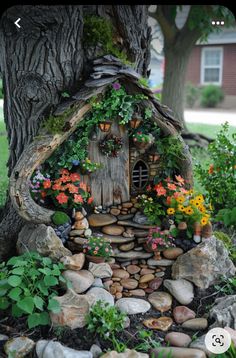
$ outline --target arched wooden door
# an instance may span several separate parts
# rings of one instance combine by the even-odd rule
[[[122,137],[123,141],[123,145],[117,157],[115,158],[105,156],[100,151],[98,146],[100,141],[108,134],[98,130],[96,140],[89,141],[89,157],[91,161],[101,163],[103,164],[103,168],[96,171],[89,176],[89,183],[91,187],[91,191],[95,205],[101,205],[105,207],[122,203],[130,199],[129,156],[129,138],[127,129],[123,126],[118,125],[118,121],[114,121],[112,125],[109,133]]]

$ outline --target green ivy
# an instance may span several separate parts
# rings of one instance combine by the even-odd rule
[[[60,310],[60,306],[58,301],[54,299],[58,291],[60,283],[68,283],[61,274],[64,269],[64,265],[61,263],[53,263],[49,257],[43,257],[35,252],[28,252],[22,255],[13,257],[7,262],[3,262],[1,265],[0,278],[0,310],[5,310],[11,308],[11,313],[13,317],[27,316],[28,327],[32,328],[39,325],[46,325],[50,324],[49,310],[57,314]]]

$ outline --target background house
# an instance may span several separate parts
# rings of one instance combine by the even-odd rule
[[[197,43],[194,48],[191,54],[186,75],[186,83],[189,82],[197,86],[202,86],[210,84],[220,85],[225,93],[225,99],[219,106],[223,108],[236,108],[236,33],[236,27],[232,28],[224,29],[219,33],[214,33],[210,35],[205,43]]]

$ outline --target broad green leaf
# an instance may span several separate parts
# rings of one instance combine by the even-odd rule
[[[48,265],[52,264],[52,260],[50,258],[46,257],[45,256],[42,260],[42,261],[44,265]]]
[[[52,298],[53,299],[50,299],[48,304],[47,309],[53,312],[54,313],[58,313],[62,310],[61,309],[60,305],[58,301]]]
[[[21,277],[14,275],[13,275],[9,277],[8,280],[9,285],[13,287],[16,287],[20,285],[22,280]]]
[[[22,292],[22,289],[19,287],[14,287],[16,288],[11,289],[9,293],[8,294],[9,297],[14,300],[17,301],[19,300],[19,297]]]
[[[37,308],[42,311],[43,309],[44,302],[42,298],[38,296],[35,296],[34,299],[34,303],[36,307]]]
[[[8,285],[8,280],[7,279],[4,279],[0,280],[0,288]]]
[[[51,275],[52,272],[51,269],[47,268],[40,268],[37,270],[45,275]]]
[[[0,297],[6,296],[4,295],[7,293],[8,289],[6,288],[0,288]]]
[[[36,285],[42,294],[46,296],[49,294],[48,291],[48,290],[43,281],[41,281],[43,280],[39,281]]]
[[[25,269],[22,267],[18,267],[14,269],[10,272],[13,274],[18,275],[22,275],[24,273]]]
[[[19,259],[19,257],[12,257],[7,263],[7,265],[10,265],[18,267],[19,266],[24,266],[28,265],[28,262],[24,260]]]
[[[20,317],[25,314],[24,310],[23,312],[19,307],[18,308],[16,304],[13,304],[12,307],[12,316],[15,317]]]
[[[34,313],[30,315],[29,315],[27,320],[28,326],[30,329],[34,327],[39,326],[41,324],[40,313]]]
[[[44,311],[45,312],[41,312],[40,315],[40,324],[42,325],[46,325],[50,324],[50,318],[48,312]]]
[[[17,306],[22,310],[27,313],[32,314],[35,306],[34,301],[32,297],[25,297],[25,298],[18,302],[17,301]]]
[[[10,304],[10,303],[7,299],[6,297],[0,297],[0,309],[1,309],[3,310],[8,308]]]
[[[50,276],[45,276],[44,278],[44,282],[46,286],[54,286],[58,284],[58,279],[56,277]]]

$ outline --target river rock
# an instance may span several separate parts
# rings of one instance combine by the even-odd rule
[[[195,318],[185,321],[182,325],[182,327],[185,328],[192,330],[203,330],[207,328],[208,327],[208,323],[207,319],[203,318]]]
[[[215,301],[214,306],[210,309],[209,313],[209,317],[215,320],[215,321],[211,326],[210,328],[221,327],[227,326],[233,329],[236,329],[236,295],[232,295],[224,297],[218,298]]]
[[[62,275],[72,283],[72,286],[75,292],[78,293],[82,293],[86,291],[93,283],[94,281],[94,277],[90,271],[84,270],[79,271],[65,270]]]
[[[153,290],[156,291],[154,290],[158,290],[158,288],[162,285],[163,279],[161,278],[154,278],[153,280],[149,282],[148,287]]]
[[[192,348],[193,348],[201,350],[205,352],[208,357],[212,356],[212,354],[207,348],[205,344],[205,340],[206,334],[202,336],[197,338],[190,343],[189,347]]]
[[[113,208],[110,210],[110,214],[116,216],[118,216],[120,213],[120,209],[116,208]]]
[[[128,266],[127,267],[127,271],[131,274],[136,274],[140,272],[141,268],[139,266],[135,265],[130,265]]]
[[[105,234],[117,236],[122,235],[125,230],[126,229],[122,226],[118,225],[107,225],[102,228],[102,232]]]
[[[150,354],[153,358],[157,358],[160,357],[160,353],[162,358],[166,358],[170,357],[175,358],[206,358],[206,356],[204,352],[200,350],[196,349],[188,348],[184,348],[169,346],[171,347],[163,347],[152,349],[150,350]]]
[[[133,232],[135,237],[138,238],[147,238],[148,234],[149,236],[149,231],[147,230],[138,229],[134,229]]]
[[[143,324],[148,328],[163,331],[168,331],[168,330],[171,326],[173,322],[173,320],[169,317],[161,317],[157,318],[149,318],[143,321]]]
[[[230,333],[230,335],[235,347],[236,347],[236,330],[233,329],[229,327],[225,326],[224,329]]]
[[[112,276],[113,272],[109,264],[107,263],[101,263],[95,264],[97,263],[90,262],[89,264],[89,268],[88,270],[92,273],[94,277],[101,278],[108,278]]]
[[[96,277],[91,287],[97,287],[104,288],[104,285],[101,278],[98,278]]]
[[[88,351],[80,351],[72,349],[62,345],[61,343],[55,341],[39,340],[36,345],[36,349],[37,357],[40,358],[93,358],[92,352]]]
[[[126,252],[119,252],[118,249],[115,253],[115,257],[127,260],[145,259],[149,258],[149,257],[153,256],[153,253],[148,253],[143,251],[143,252],[132,251]]]
[[[121,353],[115,352],[117,351],[111,351],[106,353],[101,357],[104,358],[148,358],[149,356],[148,354],[144,353],[138,352],[134,350],[133,350],[128,349],[124,351],[126,352]]]
[[[133,221],[136,223],[143,225],[148,225],[150,224],[146,215],[145,215],[139,211],[134,215]]]
[[[81,219],[83,220],[76,220],[73,226],[72,225],[72,229],[79,230],[85,230],[89,228],[89,224],[87,219],[85,218]]]
[[[152,304],[154,308],[161,312],[165,312],[171,309],[172,301],[172,297],[169,293],[159,291],[161,292],[157,292],[151,293],[148,297],[148,301]]]
[[[145,295],[146,295],[144,290],[142,289],[133,289],[135,290],[130,290],[129,293],[133,296],[145,297]]]
[[[79,295],[75,293],[72,289],[68,289],[65,295],[61,296],[55,296],[54,299],[58,301],[60,305],[61,310],[57,313],[50,312],[50,316],[53,326],[66,326],[72,329],[84,327],[86,325],[85,316],[89,313],[90,307],[94,304],[96,299],[95,296],[89,295]]]
[[[176,247],[172,247],[174,248],[168,248],[162,252],[163,256],[167,259],[169,259],[173,260],[177,258],[179,256],[184,253],[183,249]]]
[[[188,347],[188,346],[192,340],[190,336],[186,334],[179,332],[169,332],[165,337],[165,341],[170,344],[168,345],[179,347]]]
[[[144,283],[152,281],[155,277],[153,274],[148,274],[141,276],[141,278],[139,279],[139,283]]]
[[[47,226],[44,224],[37,225],[33,224],[25,224],[19,234],[16,247],[17,247],[18,254],[22,254],[29,251],[35,251],[44,256],[48,256],[55,261],[59,261],[61,257],[66,256],[70,256],[73,254],[69,250],[64,247],[61,241],[56,234],[54,230],[51,226]]]
[[[71,230],[70,232],[70,236],[73,237],[81,236],[84,232],[84,230]]]
[[[119,248],[119,250],[126,252],[132,250],[134,247],[134,242],[130,242],[130,243],[120,245]]]
[[[123,279],[125,279],[129,278],[130,275],[129,274],[125,269],[117,269],[113,270],[113,277],[117,277]]]
[[[234,276],[236,271],[235,267],[233,263],[229,258],[228,251],[222,242],[214,237],[211,237],[198,245],[184,254],[178,257],[176,261],[172,267],[172,278],[177,279],[182,278],[192,282],[198,287],[202,289],[205,289],[212,285],[217,283],[221,280],[222,276],[226,277],[226,278]]]
[[[129,237],[127,238],[123,236],[118,236],[103,234],[104,241],[109,242],[113,244],[124,244],[134,241],[135,238],[133,237]]]
[[[66,256],[60,259],[60,260],[64,265],[66,269],[73,270],[80,270],[83,268],[85,261],[85,257],[84,253],[81,253],[70,256]]]
[[[155,272],[155,270],[153,269],[146,268],[142,268],[140,273],[141,277],[143,275],[150,274],[154,274]]]
[[[153,225],[145,225],[136,223],[133,221],[129,220],[123,221],[125,220],[119,220],[117,223],[118,225],[127,226],[140,229],[144,229],[145,231],[145,229],[149,230],[150,228],[154,228],[157,226]]]
[[[121,311],[128,314],[135,314],[146,313],[151,307],[150,303],[145,300],[137,298],[121,298],[123,299],[119,299],[116,303],[115,306]]]
[[[132,290],[138,287],[138,281],[134,280],[136,279],[129,278],[125,278],[127,279],[122,279],[120,282],[121,284],[124,288]]]
[[[93,287],[88,290],[86,295],[94,295],[95,297],[96,302],[100,300],[103,301],[107,302],[110,306],[114,306],[114,298],[108,291],[103,288],[95,287]]]
[[[115,216],[108,214],[91,214],[88,218],[89,226],[94,227],[99,227],[114,224],[112,223],[116,223],[117,219]]]
[[[189,308],[185,306],[176,306],[173,310],[173,316],[176,323],[180,324],[188,320],[193,319],[194,319],[196,315],[194,311]]]
[[[168,290],[176,299],[179,302],[183,305],[187,305],[193,301],[194,295],[193,285],[192,283],[188,281],[183,279],[175,280],[166,279],[165,281],[164,279],[164,285]]]
[[[34,349],[35,343],[35,342],[27,337],[22,336],[20,337],[13,338],[7,341],[4,346],[4,350],[8,357],[21,358],[25,357],[27,355]]]
[[[174,262],[174,260],[160,259],[161,260],[149,259],[147,262],[148,265],[151,266],[162,266],[166,267],[167,266],[171,266]]]

